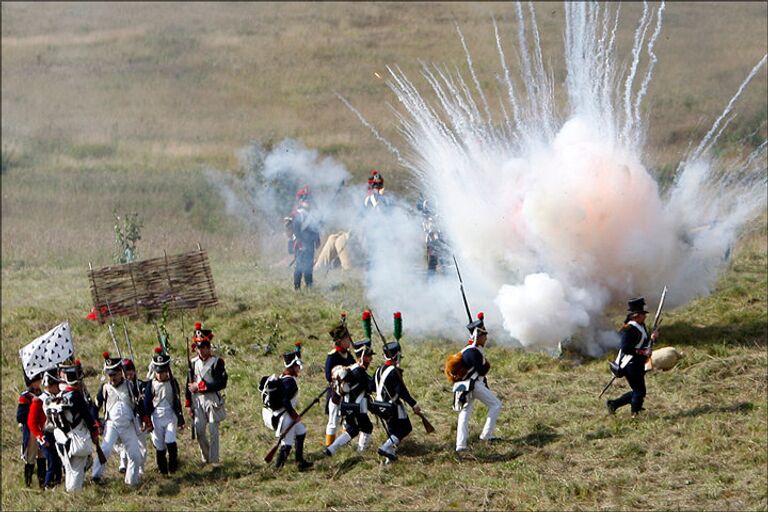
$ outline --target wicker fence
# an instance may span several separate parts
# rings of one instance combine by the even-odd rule
[[[122,315],[133,317],[151,313],[161,313],[165,304],[170,310],[179,309],[192,309],[202,306],[215,306],[218,302],[206,251],[199,250],[178,255],[167,256],[89,270],[88,274],[91,286],[91,294],[98,320],[103,323],[107,317]]]

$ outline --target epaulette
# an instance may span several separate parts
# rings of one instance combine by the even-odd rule
[[[22,405],[26,405],[31,403],[31,399],[29,397],[27,393],[29,393],[26,391],[19,395],[18,404]]]
[[[337,352],[335,348],[333,349],[326,354],[330,356],[336,354]]]

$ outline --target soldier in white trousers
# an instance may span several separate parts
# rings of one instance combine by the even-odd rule
[[[467,370],[465,379],[454,384],[454,409],[459,411],[457,428],[456,451],[460,452],[467,449],[469,433],[469,420],[472,414],[474,403],[477,399],[488,407],[487,419],[479,439],[486,441],[492,441],[496,439],[494,433],[497,419],[501,410],[502,404],[495,394],[488,388],[486,376],[490,369],[490,363],[485,359],[484,349],[487,338],[487,331],[484,325],[484,314],[480,313],[477,320],[467,325],[471,335],[469,343],[462,351],[462,364]]]
[[[67,492],[78,492],[82,490],[86,469],[87,460],[92,454],[94,443],[98,443],[98,431],[95,420],[90,411],[79,385],[82,374],[79,363],[60,365],[60,376],[66,385],[59,395],[53,397],[46,402],[44,412],[54,426],[54,437],[56,441],[56,449],[61,459],[65,472],[65,487]]]
[[[194,419],[194,425],[203,463],[219,464],[219,423],[226,418],[224,398],[220,393],[226,388],[228,377],[225,367],[224,359],[212,354],[211,341],[214,335],[210,330],[202,329],[202,323],[196,322],[193,338],[193,344],[198,355],[192,359],[193,373],[193,381],[187,385],[185,406],[192,409],[191,414]]]
[[[160,347],[156,347],[151,366],[154,376],[146,384],[144,395],[144,409],[150,416],[153,424],[152,441],[156,451],[156,458],[159,472],[164,475],[175,473],[178,466],[178,452],[176,438],[177,428],[183,428],[185,423],[182,411],[179,385],[177,381],[171,374],[171,357]]]
[[[119,358],[109,358],[109,352],[104,352],[104,368],[109,380],[101,385],[97,394],[97,406],[100,411],[103,406],[105,413],[105,423],[104,438],[100,446],[107,460],[111,455],[117,442],[121,441],[128,455],[126,471],[124,480],[127,485],[133,486],[138,485],[140,478],[140,466],[143,461],[135,423],[137,413],[142,419],[141,430],[151,429],[151,423],[143,412],[143,408],[138,399],[138,391],[133,383],[124,377],[123,361]],[[95,483],[100,481],[106,469],[106,464],[95,460],[91,477]]]

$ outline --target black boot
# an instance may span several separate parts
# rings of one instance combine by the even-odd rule
[[[291,450],[291,446],[284,445],[280,447],[278,454],[275,466],[278,469],[283,467]]]
[[[176,443],[166,443],[169,458],[168,469],[171,474],[175,473],[178,467],[178,452]]]
[[[31,484],[33,475],[35,471],[35,465],[33,464],[25,464],[24,469],[24,478],[25,486],[30,488]]]
[[[304,443],[306,435],[296,435],[296,449],[295,456],[297,467],[301,470],[307,469],[312,467],[313,463],[305,460],[303,456],[304,447]]]
[[[156,450],[156,457],[158,468],[161,474],[167,475],[169,470],[168,463],[166,456],[166,450]]]
[[[37,458],[37,476],[39,485],[41,489],[45,487],[46,472],[47,468],[46,459],[42,458]]]

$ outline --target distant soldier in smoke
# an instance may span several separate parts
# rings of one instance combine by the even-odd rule
[[[301,286],[302,275],[307,289],[313,286],[313,270],[315,251],[320,246],[320,238],[318,224],[310,209],[311,197],[309,187],[305,186],[296,193],[297,206],[285,220],[286,230],[289,237],[289,253],[293,254],[295,262],[294,279],[294,289],[299,290]]]
[[[366,196],[364,200],[364,208],[372,210],[383,209],[390,206],[391,202],[388,196],[385,196],[384,180],[382,175],[378,170],[373,169],[368,180],[368,188]]]
[[[632,418],[637,417],[643,407],[644,398],[646,394],[645,377],[645,366],[651,352],[650,344],[658,339],[658,331],[653,331],[649,336],[645,324],[645,320],[647,315],[645,299],[641,297],[628,300],[628,313],[620,333],[621,345],[617,360],[623,374],[626,378],[631,390],[615,400],[607,399],[606,406],[610,414],[614,414],[620,407],[631,404]]]
[[[486,376],[490,369],[490,364],[486,359],[484,351],[488,333],[484,325],[484,313],[478,313],[478,319],[467,325],[471,338],[468,344],[461,352],[461,362],[466,372],[464,380],[454,383],[454,409],[459,411],[456,444],[456,452],[467,450],[468,434],[468,426],[475,400],[479,400],[488,407],[488,415],[480,439],[486,441],[491,441],[495,439],[494,432],[497,419],[502,407],[500,400],[488,387]]]
[[[437,222],[437,213],[428,200],[421,196],[418,201],[417,208],[422,214],[422,228],[424,232],[427,257],[427,276],[435,275],[438,266],[443,266],[443,262],[445,247],[445,243]]]
[[[342,319],[340,323],[333,328],[329,333],[334,343],[334,347],[327,355],[325,365],[325,375],[329,385],[332,383],[333,372],[336,367],[341,366],[350,366],[355,363],[354,356],[348,351],[352,343],[351,336],[346,325],[346,316],[342,314]],[[325,446],[328,447],[333,443],[336,437],[336,433],[341,424],[341,403],[342,397],[332,389],[327,402],[328,421],[326,428]]]

